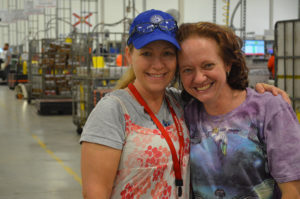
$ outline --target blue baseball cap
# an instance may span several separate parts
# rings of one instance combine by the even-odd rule
[[[175,46],[176,48],[180,50],[180,46],[176,39],[177,24],[174,18],[169,14],[165,12],[158,10],[151,9],[147,11],[140,13],[133,21],[130,27],[129,36],[127,43],[128,45],[132,43],[136,49],[141,49],[146,45],[152,42],[159,40],[163,40],[169,42]],[[166,29],[162,30],[159,25],[166,21]],[[155,27],[153,31],[147,32],[148,30],[147,23],[151,28]],[[144,27],[146,32],[138,32],[137,29],[141,30],[140,29]],[[168,21],[171,22],[173,23],[168,23]]]

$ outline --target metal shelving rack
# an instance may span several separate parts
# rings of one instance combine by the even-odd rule
[[[9,42],[10,46],[18,44],[17,43],[16,38],[16,34],[17,24],[15,23],[10,23],[9,26],[9,32],[10,38]],[[17,9],[16,0],[15,1],[7,0],[8,11],[12,11]]]
[[[22,33],[25,35],[24,28],[22,32],[20,25],[22,22],[20,18],[17,19],[19,20],[13,21],[9,22],[11,23],[6,24],[8,32],[7,33],[7,38],[2,40],[5,42],[7,42],[11,45],[17,46],[20,45],[21,41]],[[1,0],[2,6],[1,8],[11,12],[21,11],[24,7],[24,0],[6,0],[8,1],[3,0],[2,2]],[[25,20],[26,19],[22,19],[24,23]],[[18,16],[20,15],[15,15]]]
[[[72,7],[71,0],[56,0],[56,7],[54,8],[46,8],[44,14],[45,34],[45,38],[65,38],[72,31],[71,18]]]
[[[39,32],[42,30],[38,27],[40,27],[39,23],[40,21],[40,15],[39,15],[33,14],[35,15],[29,15],[28,18],[28,37],[31,39],[39,39]]]
[[[18,43],[17,41],[18,46],[22,46],[22,49],[20,49],[20,53],[23,53],[21,52],[25,51],[24,37],[26,36],[26,24],[28,20],[28,17],[27,19],[23,19],[19,21],[17,21],[17,30],[16,34],[17,38]],[[17,0],[17,8],[20,9],[24,9],[24,5],[25,1],[23,0]]]
[[[72,97],[73,101],[72,110],[73,122],[77,127],[77,132],[80,134],[88,116],[97,103],[106,93],[111,91],[117,81],[127,69],[127,67],[116,67],[116,58],[118,54],[122,54],[121,49],[125,48],[125,42],[123,38],[127,38],[121,33],[110,33],[109,38],[102,32],[96,32],[94,33],[78,33],[75,38],[77,39],[76,45],[74,45],[74,48],[73,55],[73,65],[76,66],[76,73],[72,77]],[[118,50],[107,48],[108,53],[100,54],[97,48],[93,48],[93,46],[98,46],[99,42],[98,38],[106,38],[99,41],[105,46],[111,46],[108,44],[117,44]]]
[[[245,40],[246,38],[246,13],[247,9],[246,5],[246,0],[239,0],[239,1],[236,5],[232,13],[230,21],[230,27],[235,31],[239,31],[241,39]],[[240,26],[241,27],[237,28],[233,25],[234,18],[237,11],[240,6]]]
[[[222,16],[225,17],[222,22],[224,22],[226,26],[230,26],[235,32],[238,32],[240,37],[244,40],[246,39],[246,0],[239,0],[233,10],[232,15],[231,13],[230,24],[229,21],[229,14],[231,2],[230,0],[222,0],[222,4],[223,2],[224,4],[222,7],[222,12],[223,10]],[[217,23],[217,0],[213,0],[212,2],[213,4],[213,8],[212,13],[213,11],[212,17],[212,21],[213,23]],[[240,27],[238,28],[233,25],[233,20],[234,22],[235,15],[239,8],[240,8]]]
[[[288,93],[292,101],[293,108],[296,112],[300,120],[300,20],[287,20],[285,21],[280,21],[276,22],[275,27],[275,85],[284,90]]]
[[[14,89],[17,84],[20,83],[26,83],[27,81],[27,76],[22,74],[22,68],[20,62],[21,53],[23,52],[23,44],[21,44],[20,34],[24,32],[21,32],[21,27],[18,25],[22,22],[21,20],[25,21],[24,17],[22,20],[20,13],[17,11],[20,11],[23,5],[21,1],[19,0],[13,0],[11,1],[7,1],[7,8],[9,12],[14,12],[15,16],[17,17],[8,24],[8,29],[9,41],[5,41],[10,44],[10,48],[12,49],[11,54],[12,54],[11,61],[12,62],[9,71],[7,79],[7,82],[10,89]]]
[[[128,27],[128,23],[127,12],[129,12],[126,6],[127,1],[123,1],[123,8],[124,15],[123,19],[115,23],[109,24],[104,24],[104,1],[99,1],[101,4],[100,19],[100,23],[98,22],[98,0],[81,0],[81,16],[91,15],[87,22],[91,24],[93,27],[86,26],[89,24],[82,23],[79,31],[73,35],[79,40],[75,43],[81,43],[81,48],[78,47],[78,52],[74,53],[75,57],[82,57],[86,58],[85,62],[80,62],[79,66],[76,69],[76,75],[72,75],[73,83],[72,93],[73,97],[73,122],[77,127],[77,133],[80,134],[87,118],[96,104],[106,93],[111,91],[116,82],[127,69],[127,67],[116,67],[116,57],[121,54],[124,59],[124,50],[126,45],[126,41],[128,36],[126,28]],[[124,24],[124,32],[109,32],[108,28],[119,24]],[[99,48],[100,42],[108,52],[107,54],[100,53]],[[135,4],[132,0],[133,12],[134,16]],[[94,49],[96,53],[92,53]],[[125,61],[121,63],[125,65]]]
[[[75,33],[73,39],[72,62],[72,63],[77,73],[72,76],[72,118],[73,122],[77,127],[77,133],[81,133],[82,129],[87,117],[90,107],[89,98],[92,96],[86,91],[90,90],[92,82],[91,70],[89,66],[90,66],[91,62],[90,57],[90,49],[89,51],[90,45],[89,39],[87,33]]]
[[[57,0],[56,15],[57,19],[61,19],[60,20],[56,20],[56,38],[65,37],[73,30],[73,27],[71,25],[71,19],[72,11],[71,0]],[[70,25],[66,25],[66,23],[68,24]]]
[[[82,46],[73,51],[74,54],[73,59],[75,63],[79,62],[79,65],[77,65],[76,70],[77,74],[72,77],[73,81],[72,96],[72,110],[73,122],[77,127],[77,132],[80,133],[84,124],[92,108],[92,96],[91,92],[93,87],[94,78],[92,75],[92,58],[93,42],[91,38],[89,33],[92,32],[92,27],[98,25],[98,21],[99,7],[98,0],[80,0],[80,11],[79,15],[75,13],[72,15],[77,16],[77,21],[81,21],[75,23],[74,26],[75,28],[78,24],[79,30],[75,33],[75,42],[80,44]],[[99,42],[99,38],[97,38],[98,44]],[[105,3],[102,1],[103,5]]]
[[[71,22],[71,0],[62,0],[60,1],[56,0],[56,7],[49,7],[44,9],[44,29],[45,35],[44,39],[39,39],[36,37],[29,42],[29,68],[28,72],[29,78],[29,86],[28,102],[35,98],[39,114],[47,114],[58,113],[71,114],[72,109],[71,78],[74,72],[72,62],[72,42],[73,38],[68,36],[73,29]]]
[[[1,31],[1,35],[3,43],[5,43],[10,40],[9,29],[9,25],[7,24],[1,24],[0,27]]]
[[[57,30],[56,32],[57,26],[56,28],[57,22],[57,9],[55,8],[48,8],[44,10],[44,15],[45,33],[45,38],[49,39],[50,38],[55,38],[59,35],[56,34]]]
[[[38,98],[42,92],[41,79],[39,70],[40,70],[39,62],[41,58],[41,43],[39,40],[33,39],[35,40],[29,40],[29,45],[28,64],[28,77],[29,81],[28,86],[28,97],[27,99],[28,103],[31,103],[31,100],[34,99]]]
[[[30,83],[29,84],[30,89],[28,100],[29,103],[33,99],[37,100],[36,105],[37,103],[38,110],[41,114],[56,113],[56,112],[60,113],[71,114],[71,77],[74,71],[71,60],[71,55],[72,43],[68,43],[65,39],[43,39],[41,40],[31,40],[29,47],[29,71],[28,71]],[[65,108],[62,104],[65,104]]]
[[[2,43],[8,42],[10,41],[9,30],[9,24],[2,24],[1,22],[0,29],[1,29]],[[8,2],[2,1],[1,2],[1,8],[3,9],[7,9],[7,5],[6,3]]]
[[[93,32],[92,31],[92,27],[99,23],[98,19],[99,7],[99,3],[98,5],[99,0],[80,0],[80,17],[84,18],[84,19],[87,23],[82,22],[81,24],[80,22],[80,32],[85,33]]]

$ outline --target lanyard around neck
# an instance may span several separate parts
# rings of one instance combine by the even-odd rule
[[[171,151],[175,174],[175,185],[178,186],[178,196],[182,196],[182,191],[183,181],[181,171],[181,163],[183,156],[184,141],[182,127],[180,124],[178,119],[174,110],[170,104],[167,98],[166,99],[169,108],[172,115],[172,117],[176,126],[177,132],[178,133],[180,149],[179,150],[179,159],[178,157],[173,143],[169,135],[161,123],[157,118],[135,87],[132,83],[128,85],[129,90],[130,90],[140,104],[141,105],[143,106],[145,110],[150,116],[153,121],[159,129],[167,142]]]

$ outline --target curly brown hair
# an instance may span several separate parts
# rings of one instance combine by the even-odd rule
[[[229,85],[232,89],[243,90],[249,85],[248,76],[249,69],[247,68],[244,54],[242,50],[243,42],[230,28],[212,23],[208,22],[200,22],[198,23],[185,23],[180,26],[177,35],[177,39],[180,44],[184,41],[192,36],[197,36],[212,39],[216,41],[219,47],[219,55],[223,60],[225,64],[231,65],[231,71],[227,77],[227,81]]]

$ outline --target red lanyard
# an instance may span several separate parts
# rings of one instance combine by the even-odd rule
[[[175,147],[169,135],[163,126],[152,111],[151,110],[145,101],[132,83],[128,85],[128,87],[137,100],[144,108],[145,109],[161,132],[168,144],[172,154],[172,158],[174,166],[175,176],[175,185],[178,186],[178,196],[182,196],[182,189],[183,183],[181,171],[181,164],[183,156],[184,140],[183,135],[183,131],[182,126],[181,126],[174,110],[170,104],[167,98],[166,97],[166,101],[170,110],[173,119],[176,126],[177,132],[178,134],[180,147],[179,152],[179,159],[178,159]]]

